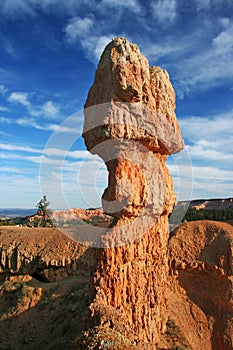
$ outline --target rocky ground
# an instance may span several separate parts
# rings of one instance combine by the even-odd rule
[[[87,317],[89,301],[89,285],[93,261],[93,256],[87,253],[88,247],[80,245],[64,236],[59,230],[46,228],[25,228],[24,227],[0,227],[0,261],[1,271],[0,278],[1,282],[0,289],[0,349],[71,349],[74,341],[82,332],[85,328],[85,318]]]
[[[94,252],[70,240],[55,229],[35,229],[11,227],[2,227],[0,231],[1,243],[1,253],[6,246],[10,257],[11,248],[20,241],[26,255],[40,256],[40,261],[47,261],[46,265],[40,265],[9,273],[3,273],[3,260],[1,260],[2,267],[0,290],[0,349],[116,349],[137,349],[136,345],[119,332],[111,328],[111,322],[108,320],[101,325],[85,332],[86,320],[89,314],[89,288],[94,269]],[[164,297],[168,306],[169,316],[166,329],[162,335],[158,349],[203,349],[230,350],[232,345],[232,251],[233,231],[232,226],[225,223],[206,221],[198,221],[182,224],[169,241],[170,276],[169,287]],[[74,264],[74,253],[80,256]],[[67,263],[62,264],[65,256]],[[71,260],[67,259],[70,254]],[[12,246],[9,241],[14,242]]]

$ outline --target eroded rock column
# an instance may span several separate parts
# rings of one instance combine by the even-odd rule
[[[93,288],[92,319],[94,324],[109,322],[109,326],[137,343],[138,348],[156,349],[156,345],[167,321],[166,290],[168,271],[167,246],[168,236],[168,216],[175,203],[172,179],[165,164],[168,155],[180,151],[184,146],[175,114],[175,94],[166,71],[158,67],[149,67],[148,61],[140,52],[139,48],[123,38],[117,38],[107,45],[101,57],[95,76],[94,83],[89,92],[85,107],[85,122],[83,134],[87,148],[91,153],[99,155],[105,162],[109,173],[108,186],[103,195],[102,202],[105,213],[112,215],[114,219],[113,224],[102,237],[102,246]]]

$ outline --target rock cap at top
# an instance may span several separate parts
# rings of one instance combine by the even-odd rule
[[[141,53],[139,48],[124,38],[114,38],[106,47],[101,57],[95,76],[94,82],[89,92],[84,110],[85,116],[85,121],[83,133],[87,148],[91,151],[93,147],[102,142],[109,139],[132,140],[138,141],[152,151],[157,153],[168,154],[176,153],[183,148],[183,142],[180,130],[175,113],[175,92],[169,80],[169,76],[166,70],[156,66],[149,67],[148,61]]]

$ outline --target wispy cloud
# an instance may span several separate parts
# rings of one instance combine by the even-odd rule
[[[1,95],[5,95],[6,94],[8,90],[4,85],[0,85],[0,93]]]
[[[69,43],[75,43],[78,38],[82,38],[87,36],[93,28],[94,24],[94,18],[95,17],[92,16],[83,18],[77,17],[75,17],[71,19],[65,28],[66,37]]]
[[[225,153],[223,149],[219,148],[218,150],[214,149],[217,146],[213,144],[215,143],[208,143],[199,141],[194,145],[187,145],[186,147],[187,153],[188,151],[192,159],[197,159],[201,161],[206,160],[214,162],[218,162],[218,163],[227,161],[231,162],[232,165],[233,163],[233,153]],[[230,142],[228,141],[229,147],[231,141],[231,145],[233,140],[232,139]],[[233,177],[233,172],[232,175]]]
[[[2,8],[3,12],[8,15],[10,16],[14,16],[15,13],[20,13],[20,12],[32,15],[34,13],[31,0],[27,1],[28,0],[3,0],[1,3],[0,8]]]
[[[33,118],[20,118],[15,120],[16,124],[17,124],[23,127],[35,128],[35,129],[47,131],[55,131],[59,133],[75,133],[75,131],[73,128],[69,128],[58,124],[40,124]]]
[[[72,44],[79,42],[84,50],[86,51],[86,55],[88,59],[92,60],[98,60],[104,48],[114,35],[110,34],[106,35],[101,34],[100,25],[96,23],[95,17],[93,15],[88,17],[83,18],[77,17],[70,19],[69,23],[65,26],[64,30],[66,37],[67,41]]]
[[[121,9],[121,8],[125,9],[124,8],[132,12],[133,13],[138,14],[142,12],[143,11],[143,7],[142,6],[138,0],[128,0],[127,2],[124,0],[102,0],[99,5],[99,10],[104,9],[104,11],[108,10],[110,8],[117,8],[117,10]]]
[[[206,10],[211,9],[215,9],[223,6],[227,7],[228,5],[232,5],[232,1],[230,0],[195,0],[196,6],[198,11]]]
[[[108,173],[102,160],[96,160],[94,156],[93,159],[80,160],[75,162],[66,160],[57,164],[55,168],[52,162],[41,167],[40,178],[40,185],[43,193],[50,193],[51,199],[54,203],[63,203],[62,206],[69,207],[81,206],[82,207],[97,207],[101,205],[100,200],[102,194],[107,184],[107,179]],[[59,204],[55,205],[59,208]]]
[[[57,11],[59,10],[64,13],[71,14],[78,14],[80,11],[80,7],[85,6],[87,10],[92,10],[94,8],[100,11],[104,9],[105,10],[112,8],[117,8],[118,12],[122,8],[128,9],[134,13],[138,13],[142,10],[143,6],[141,5],[139,0],[128,0],[127,2],[123,0],[104,0],[96,2],[96,0],[84,0],[80,1],[70,0],[63,1],[57,0],[2,0],[0,4],[0,8],[4,14],[10,17],[14,17],[17,15],[22,14],[31,16],[35,16],[39,9],[52,11]]]
[[[225,168],[231,169],[233,161],[233,151],[232,147],[233,141],[233,131],[231,126],[233,121],[233,111],[211,117],[196,117],[194,116],[185,118],[180,120],[181,129],[184,137],[187,141],[186,149],[193,161],[196,160],[200,162],[204,160],[213,166],[216,165],[225,164]]]
[[[60,106],[52,101],[50,100],[43,103],[42,105],[36,102],[32,101],[32,97],[34,93],[29,94],[28,92],[12,92],[8,98],[8,100],[12,105],[12,103],[21,105],[25,107],[27,111],[28,114],[33,117],[46,117],[54,119],[54,118],[59,117],[60,110]],[[2,107],[6,110],[9,111],[9,107]]]
[[[26,173],[26,170],[21,168],[2,166],[0,168],[0,172],[4,173],[17,174],[22,174]]]
[[[55,117],[57,116],[60,110],[60,107],[52,102],[53,101],[47,101],[47,102],[43,104],[42,108],[41,113],[45,113],[46,116]]]
[[[194,91],[198,88],[199,93],[215,86],[221,85],[223,81],[228,82],[232,81],[233,75],[233,67],[231,63],[233,55],[233,21],[228,18],[220,18],[216,21],[221,30],[211,38],[203,36],[203,39],[199,39],[199,43],[196,44],[196,50],[202,41],[202,46],[206,40],[206,47],[198,51],[194,52],[188,58],[185,54],[181,59],[180,64],[175,66],[176,86],[181,97],[183,93],[189,93]],[[203,32],[207,31],[209,34],[209,28],[205,29],[206,26],[213,27],[213,23],[209,22],[204,22],[201,26]]]
[[[220,141],[224,143],[228,141],[228,140],[232,140],[233,134],[232,124],[233,118],[233,109],[228,112],[210,117],[206,116],[205,117],[197,116],[188,116],[184,118],[180,118],[179,122],[181,126],[184,136],[188,138],[191,142],[195,142],[197,140],[204,140],[211,141],[218,147]]]
[[[179,200],[188,200],[196,198],[210,198],[217,197],[222,198],[231,196],[233,192],[233,182],[232,171],[228,170],[224,170],[213,166],[192,166],[192,172],[190,177],[190,167],[186,165],[180,165],[178,169],[176,165],[169,165],[170,172],[174,179],[175,188]]]
[[[10,103],[11,102],[14,103],[18,103],[26,107],[29,107],[30,106],[30,102],[28,100],[28,93],[24,92],[15,92],[11,93],[11,94],[8,99]]]
[[[99,160],[99,158],[96,154],[95,156],[86,150],[76,150],[72,151],[63,149],[55,148],[46,148],[43,154],[48,157],[52,157],[65,158],[79,159],[92,160]]]
[[[209,8],[210,4],[210,0],[196,0],[196,4],[198,12],[200,10],[204,10]]]
[[[8,151],[20,151],[34,153],[40,153],[43,152],[39,149],[34,148],[27,146],[22,145],[18,145],[10,144],[0,143],[0,149]]]
[[[9,112],[10,110],[8,107],[0,106],[0,112]]]
[[[2,116],[0,116],[0,120],[1,124],[5,124],[9,125],[13,123],[14,121],[12,119]]]
[[[73,134],[77,135],[77,139],[81,135],[81,131],[83,123],[83,115],[79,112],[67,118],[60,124],[53,123],[49,123],[42,120],[38,121],[38,118],[31,117],[17,118],[10,118],[1,116],[0,118],[0,122],[3,124],[9,125],[14,124],[18,125],[22,127],[34,128],[38,130],[51,131],[55,132],[57,134],[68,134],[73,135]]]
[[[170,22],[172,22],[176,19],[177,13],[177,5],[176,0],[159,0],[155,1],[152,1],[151,4],[152,14],[153,16],[159,23],[168,26],[166,25]]]

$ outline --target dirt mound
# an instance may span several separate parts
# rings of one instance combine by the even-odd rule
[[[169,243],[169,255],[171,271],[171,286],[168,292],[168,306],[170,310],[170,314],[175,323],[186,337],[193,350],[205,349],[224,350],[230,350],[233,346],[233,321],[232,276],[233,268],[232,263],[233,241],[233,229],[231,225],[222,222],[206,221],[196,221],[183,224],[176,231]]]

